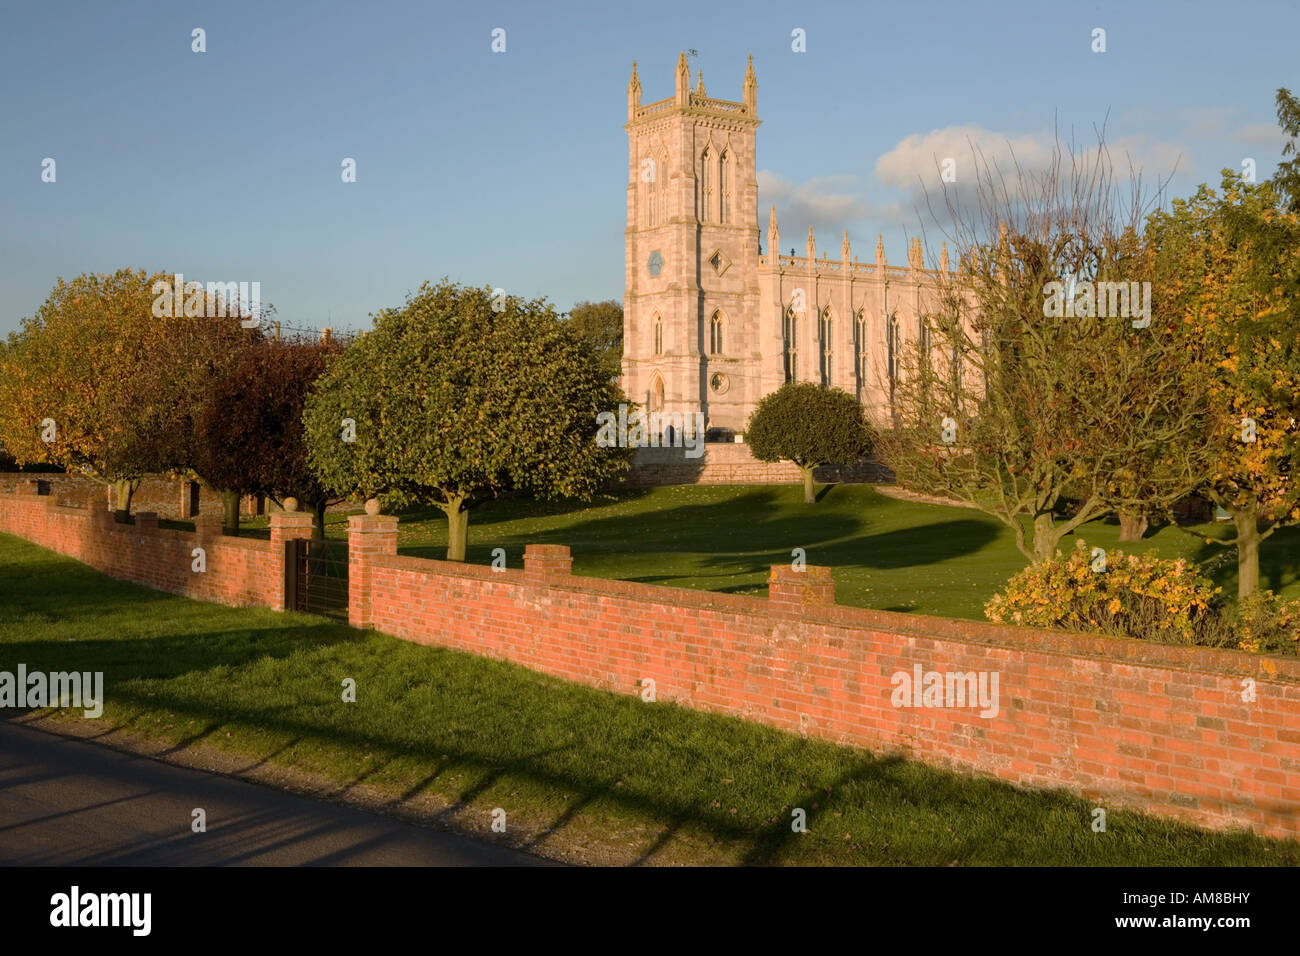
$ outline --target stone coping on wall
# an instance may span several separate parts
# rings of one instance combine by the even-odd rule
[[[1232,648],[1155,644],[1137,639],[998,624],[990,622],[887,611],[835,604],[802,604],[795,611],[775,607],[770,599],[661,585],[573,575],[549,575],[539,579],[518,568],[495,571],[489,567],[403,555],[376,555],[372,561],[378,566],[524,586],[540,586],[559,591],[572,591],[672,606],[748,614],[794,615],[807,623],[836,626],[857,631],[883,631],[923,640],[942,640],[1139,666],[1145,665],[1192,670],[1300,684],[1300,658],[1253,654]]]

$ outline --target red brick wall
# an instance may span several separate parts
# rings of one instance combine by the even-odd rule
[[[656,700],[737,716],[789,730],[1037,787],[1065,787],[1105,807],[1128,806],[1213,826],[1242,825],[1276,836],[1300,837],[1300,661],[1201,648],[1180,647],[835,606],[829,569],[774,567],[769,600],[570,576],[566,547],[531,546],[525,568],[506,572],[368,551],[366,621],[377,629],[412,641],[456,648],[620,693],[639,694],[643,678],[655,680]],[[918,665],[925,671],[998,672],[1000,711],[990,719],[974,709],[893,707],[891,675]],[[1242,680],[1255,680],[1255,702],[1242,702]],[[353,518],[353,540],[373,520]]]
[[[49,495],[66,504],[97,509],[111,509],[115,503],[115,497],[110,486],[98,479],[75,473],[0,472],[0,493],[9,494],[30,491],[38,480],[49,486]],[[132,498],[131,512],[151,512],[170,520],[187,520],[193,516],[190,506],[189,481],[157,475],[149,475],[142,479]],[[199,486],[199,514],[222,514],[222,501],[218,493]],[[247,496],[241,499],[241,512],[247,515],[256,514],[256,497]]]
[[[67,507],[56,504],[54,496],[6,495],[0,505],[0,531],[15,534],[114,576],[185,596],[236,606],[283,607],[283,543],[286,536],[309,537],[311,516],[299,513],[276,516],[296,528],[272,527],[272,541],[221,536],[219,514],[213,513],[195,520],[198,527],[194,533],[158,529],[156,516],[140,512],[134,525],[115,525],[111,513],[100,508]],[[204,548],[206,571],[193,571],[193,549]]]
[[[656,698],[816,736],[1038,787],[1065,787],[1106,807],[1129,806],[1214,826],[1243,825],[1271,835],[1300,838],[1300,660],[1263,657],[1232,651],[1172,646],[836,606],[830,569],[774,567],[767,599],[571,576],[567,547],[529,546],[524,568],[504,570],[397,556],[395,518],[359,516],[350,519],[350,614],[353,621],[419,643],[457,648],[620,693],[640,694],[644,678],[655,681]],[[271,543],[219,536],[216,515],[205,516],[195,534],[159,531],[145,514],[132,526],[114,526],[108,513],[55,506],[48,497],[6,496],[0,500],[0,531],[11,532],[122,578],[206,600],[282,607],[284,540],[309,535],[309,515],[274,513]],[[994,672],[999,680],[998,714],[981,718],[977,708],[895,708],[891,676],[920,665],[924,672]],[[207,548],[207,574],[191,572],[191,549]],[[1253,680],[1255,700],[1242,701],[1242,684]]]

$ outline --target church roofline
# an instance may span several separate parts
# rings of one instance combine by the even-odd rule
[[[744,102],[730,101],[691,92],[688,98],[688,105],[680,106],[674,96],[636,108],[628,125],[643,120],[676,113],[718,116],[751,123],[756,126],[761,123]]]

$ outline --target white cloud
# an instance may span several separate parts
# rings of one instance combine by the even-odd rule
[[[979,165],[996,166],[1009,174],[1017,161],[1026,172],[1036,172],[1046,167],[1051,158],[1051,136],[1045,132],[1010,136],[973,125],[963,125],[934,130],[925,134],[915,133],[906,137],[878,159],[875,168],[876,177],[885,185],[915,193],[925,188],[934,191],[942,185],[940,170],[945,159],[953,159],[958,183],[974,174],[975,156],[980,155]]]
[[[815,177],[797,186],[770,170],[760,170],[757,174],[760,209],[776,204],[780,218],[783,208],[790,217],[803,225],[830,226],[864,218],[871,213],[871,208],[856,186],[856,177],[847,175]]]
[[[1234,135],[1236,140],[1247,145],[1263,147],[1280,151],[1284,143],[1285,138],[1279,126],[1275,124],[1257,123],[1244,125],[1238,129]]]

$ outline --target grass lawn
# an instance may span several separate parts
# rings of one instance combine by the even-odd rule
[[[832,566],[840,604],[983,620],[983,604],[1027,563],[1015,546],[1012,530],[976,510],[895,499],[864,485],[826,486],[817,505],[803,505],[801,485],[771,486],[674,486],[616,493],[586,505],[515,500],[488,502],[471,512],[468,561],[489,564],[493,547],[505,548],[509,566],[520,567],[526,543],[557,543],[571,546],[576,574],[737,593],[765,594],[769,566],[790,561],[793,548],[804,548],[808,563]],[[1097,520],[1076,532],[1091,545],[1137,553],[1147,551],[1206,564],[1204,571],[1232,598],[1236,597],[1236,549],[1204,544],[1204,535],[1231,536],[1227,523],[1184,529],[1164,527],[1137,544],[1118,544],[1119,524]],[[1300,528],[1289,528],[1263,542],[1261,584],[1288,597],[1300,599]],[[399,551],[416,556],[444,558],[447,521],[433,508],[403,513],[399,533]],[[330,515],[329,534],[346,537],[346,516]],[[265,520],[250,525],[251,532],[264,534]],[[1074,537],[1066,537],[1062,547],[1073,548]]]
[[[331,776],[342,787],[363,782],[405,800],[428,794],[449,805],[444,820],[482,832],[494,807],[507,810],[511,842],[563,856],[608,862],[854,864],[1300,865],[1300,843],[1267,841],[1247,833],[1214,833],[1112,809],[1105,834],[1091,832],[1091,803],[1061,794],[1032,793],[716,716],[568,684],[504,663],[412,644],[307,616],[203,604],[115,580],[12,536],[0,534],[0,668],[103,670],[108,701],[96,729],[128,728],[169,744],[202,742],[267,763]],[[655,519],[636,496],[577,515],[531,518],[503,509],[480,530],[475,559],[483,559],[487,534],[523,524],[610,561],[643,545],[682,555],[678,568],[654,572],[678,583],[713,581],[731,565],[756,575],[770,552],[750,553],[759,538],[783,536],[811,553],[851,555],[880,593],[882,575],[902,595],[906,573],[922,574],[930,603],[942,602],[943,581],[973,575],[1000,550],[974,514],[925,511],[960,545],[949,559],[909,571],[889,548],[918,547],[908,508],[887,506],[844,525],[849,508],[799,521],[778,489],[745,492],[773,504],[772,516],[739,541],[700,502],[739,491],[666,490],[676,509]],[[701,569],[699,547],[711,539],[725,556]],[[791,832],[791,808],[806,809],[809,833]],[[357,680],[357,703],[341,703],[340,681]],[[641,528],[647,539],[618,539],[615,530]],[[633,563],[620,566],[638,578],[652,573]],[[867,488],[844,497],[875,502]]]

